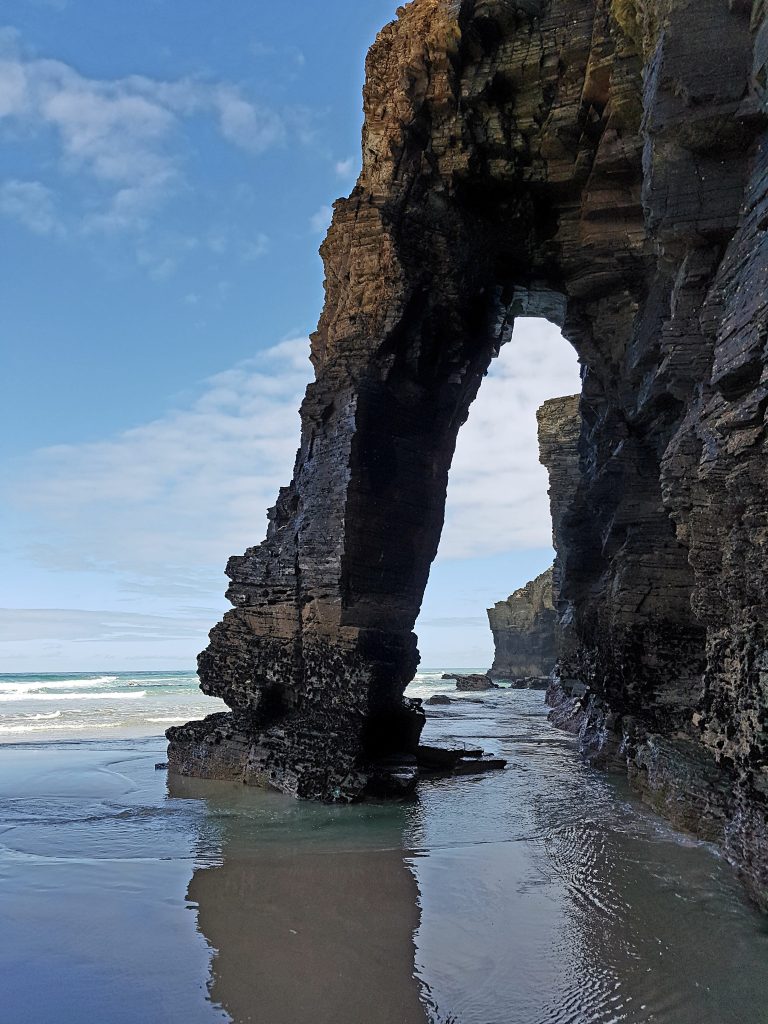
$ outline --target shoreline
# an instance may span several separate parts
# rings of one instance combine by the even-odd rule
[[[37,1024],[133,1024],[141,1018],[175,1024],[247,1023],[261,1016],[272,1024],[448,1024],[605,1024],[620,1015],[631,1024],[714,1024],[759,1024],[768,998],[768,938],[762,917],[747,903],[729,867],[706,846],[677,833],[643,806],[624,785],[580,761],[573,739],[548,724],[541,693],[519,691],[430,708],[424,739],[438,744],[477,744],[510,760],[502,774],[421,782],[415,801],[347,806],[313,804],[237,784],[169,777],[154,766],[164,759],[165,739],[158,735],[30,742],[0,745],[0,868],[7,898],[0,914],[0,950],[15,985],[4,1000],[9,1019],[32,1019]]]

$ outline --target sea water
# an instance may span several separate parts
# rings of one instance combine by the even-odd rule
[[[285,1024],[768,1024],[768,929],[715,849],[676,832],[636,801],[623,780],[595,771],[580,760],[573,739],[550,726],[540,691],[498,691],[461,695],[441,671],[422,673],[411,689],[417,695],[447,692],[453,703],[427,707],[427,741],[480,746],[509,760],[505,772],[422,783],[415,801],[342,807],[308,804],[237,785],[171,778],[154,767],[166,748],[151,717],[172,718],[209,707],[189,676],[84,674],[68,677],[4,677],[7,716],[94,711],[85,736],[51,730],[61,719],[19,719],[37,733],[7,733],[0,760],[0,1022],[134,1024],[137,1020],[178,1024],[219,1022]],[[105,695],[79,703],[75,693]]]
[[[48,738],[93,738],[103,735],[148,735],[161,733],[169,726],[228,709],[222,701],[206,697],[200,690],[196,674],[192,672],[96,672],[91,673],[37,674],[0,674],[0,742],[38,741]]]
[[[94,672],[90,673],[36,674],[0,674],[0,743],[72,738],[76,739],[95,738],[102,735],[151,735],[162,733],[167,727],[228,709],[222,700],[207,697],[200,691],[197,675],[193,672]],[[409,688],[409,695],[420,697],[455,690],[454,683],[441,678],[450,668],[420,672]]]

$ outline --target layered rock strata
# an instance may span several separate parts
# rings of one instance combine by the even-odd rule
[[[492,678],[515,681],[533,677],[546,677],[553,671],[557,657],[556,631],[557,619],[553,601],[553,568],[544,573],[512,594],[507,600],[497,603],[487,611],[489,622],[494,639],[495,657],[488,675]]]
[[[422,720],[419,706],[402,698],[418,659],[413,628],[442,526],[447,478],[457,434],[498,346],[509,340],[515,315],[545,315],[561,325],[583,363],[579,479],[574,501],[559,530],[560,596],[570,637],[566,672],[590,687],[593,720],[631,736],[633,762],[649,793],[684,791],[688,751],[729,781],[717,834],[756,892],[768,890],[765,816],[768,797],[768,722],[766,409],[768,405],[766,310],[768,250],[768,138],[764,96],[768,79],[768,10],[761,0],[415,0],[381,34],[368,56],[362,174],[349,199],[338,201],[325,245],[326,305],[311,347],[316,376],[302,405],[302,434],[292,482],[279,493],[265,542],[228,563],[230,610],[199,661],[202,689],[227,701],[231,715],[169,732],[171,769],[220,776],[242,765],[248,778],[303,796],[343,800],[363,793],[376,761],[416,749]]]
[[[568,552],[564,549],[557,556],[553,567],[488,610],[489,623],[494,637],[495,655],[489,677],[510,680],[517,686],[543,688],[554,668],[564,641],[558,610],[563,570]],[[549,399],[537,412],[540,460],[547,469],[550,480],[550,504],[553,523],[553,541],[561,534],[565,520],[574,506],[580,475],[578,444],[581,431],[580,395]]]
[[[488,674],[453,675],[449,674],[445,674],[441,677],[445,680],[455,680],[457,691],[480,691],[498,689],[497,684],[493,682]]]

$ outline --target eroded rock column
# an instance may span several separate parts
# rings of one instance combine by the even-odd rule
[[[386,760],[408,758],[419,734],[420,711],[401,697],[419,657],[412,631],[441,530],[448,472],[457,434],[493,355],[510,337],[514,315],[534,310],[561,322],[583,365],[578,479],[568,511],[556,522],[559,594],[569,628],[564,670],[589,688],[593,736],[625,738],[635,781],[666,814],[687,803],[707,834],[716,832],[759,891],[765,880],[766,738],[766,344],[766,8],[759,0],[413,0],[380,35],[368,58],[362,174],[350,198],[339,202],[325,243],[326,305],[311,347],[316,376],[302,407],[302,435],[292,483],[280,493],[265,541],[228,565],[232,606],[199,661],[203,690],[224,697],[233,713],[169,732],[174,770],[262,782],[301,796],[343,800],[359,796]],[[735,796],[718,804],[716,779]]]

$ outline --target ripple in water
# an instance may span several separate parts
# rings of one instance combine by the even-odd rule
[[[541,693],[484,694],[482,707],[429,707],[428,737],[475,742],[510,760],[504,775],[425,786],[410,823],[410,839],[416,848],[410,864],[419,885],[422,917],[416,937],[416,960],[434,1021],[476,1024],[766,1024],[768,1017],[768,941],[761,917],[748,905],[732,872],[708,846],[680,836],[635,800],[623,780],[593,771],[579,760],[572,741],[549,727]]]

